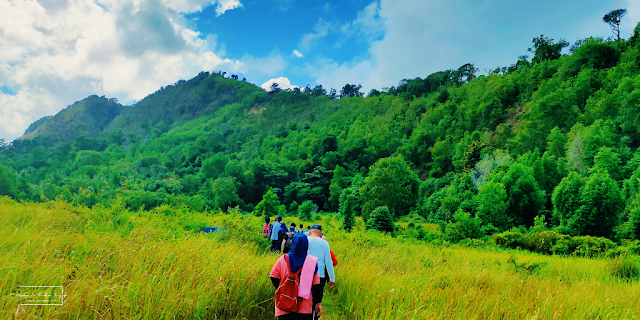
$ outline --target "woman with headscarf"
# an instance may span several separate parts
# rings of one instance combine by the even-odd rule
[[[286,280],[290,274],[299,272],[299,290],[297,295],[300,299],[299,308],[298,312],[292,313],[284,311],[275,306],[275,316],[280,320],[309,320],[313,319],[313,300],[318,301],[318,298],[321,293],[320,280],[318,272],[317,258],[307,254],[308,248],[308,241],[306,236],[302,234],[298,234],[293,237],[291,249],[289,253],[282,256],[277,260],[270,273],[271,280],[275,288],[278,289],[281,282]],[[317,304],[316,311],[321,310],[321,306]]]

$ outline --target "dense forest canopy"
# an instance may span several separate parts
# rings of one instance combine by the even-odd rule
[[[31,125],[23,137],[8,144],[3,141],[0,157],[0,193],[19,200],[40,201],[59,198],[88,207],[123,202],[128,208],[149,210],[164,203],[187,206],[200,211],[235,207],[258,214],[307,214],[314,211],[343,212],[347,228],[354,215],[398,218],[409,215],[419,216],[472,237],[545,224],[566,235],[607,237],[615,240],[640,239],[640,26],[627,39],[589,38],[577,41],[565,55],[561,53],[570,43],[543,37],[533,38],[532,57],[522,56],[511,66],[497,68],[481,76],[473,64],[399,82],[398,86],[371,91],[365,96],[360,85],[348,84],[336,91],[317,86],[283,91],[277,87],[268,92],[233,75],[229,79],[221,72],[202,72],[195,78],[162,88],[129,108],[112,99],[93,95]]]

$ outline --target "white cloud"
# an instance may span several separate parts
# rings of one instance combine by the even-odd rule
[[[331,23],[320,18],[313,28],[313,32],[304,35],[301,40],[300,45],[303,49],[307,50],[316,44],[319,40],[327,35],[332,28],[332,24]]]
[[[0,92],[0,137],[10,140],[20,136],[30,123],[44,116],[54,114],[66,106],[91,94],[105,95],[115,97],[124,102],[138,100],[164,86],[195,75],[202,70],[225,70],[229,72],[240,72],[250,68],[241,61],[225,59],[213,52],[216,47],[214,36],[203,40],[198,32],[190,29],[181,14],[201,10],[208,5],[217,4],[220,13],[241,6],[239,0],[101,0],[97,3],[91,0],[42,1],[16,0],[12,1],[0,1],[0,86],[6,86],[17,93],[13,95]]]
[[[358,40],[373,41],[384,35],[385,29],[384,19],[380,18],[380,8],[377,2],[373,2],[357,14],[357,18],[352,22],[345,23],[341,28],[341,31],[348,36],[356,36]]]
[[[299,58],[301,58],[305,56],[297,50],[293,50],[293,55]]]
[[[286,66],[286,62],[282,55],[276,52],[272,52],[272,53],[265,57],[260,58],[256,58],[250,55],[246,55],[241,58],[242,64],[243,65],[238,68],[238,72],[246,73],[250,73],[253,75],[269,76],[273,76],[283,70]]]
[[[218,0],[218,4],[216,10],[217,16],[219,16],[225,13],[226,11],[241,7],[242,7],[242,5],[239,0]]]
[[[632,34],[634,29],[640,21],[640,1],[636,0],[627,0],[628,6],[627,8],[628,12],[627,16],[623,18],[621,25],[621,29],[625,29],[628,33]]]
[[[261,87],[262,88],[266,91],[270,91],[271,85],[274,83],[278,83],[280,89],[290,89],[299,87],[291,84],[289,79],[285,77],[280,77],[278,78],[271,79],[262,84]]]
[[[362,84],[365,92],[371,89],[395,85],[402,79],[427,76],[434,72],[455,68],[467,63],[474,63],[479,69],[510,65],[531,46],[531,39],[541,34],[557,39],[572,39],[611,34],[609,28],[600,21],[607,9],[618,7],[601,1],[588,0],[578,6],[576,1],[544,1],[526,4],[516,1],[499,0],[478,2],[470,0],[432,1],[414,0],[379,0],[371,3],[362,10],[353,21],[343,24],[339,31],[348,37],[356,36],[368,43],[368,50],[356,56],[350,61],[339,63],[327,58],[319,58],[305,66],[325,88],[341,88],[345,83]],[[312,44],[325,35],[322,31],[334,32],[329,23],[320,20],[312,32],[301,39],[301,44]],[[627,30],[632,30],[640,15],[640,0],[621,0],[629,3],[629,16],[625,18]],[[523,8],[527,9],[527,14],[523,16]]]

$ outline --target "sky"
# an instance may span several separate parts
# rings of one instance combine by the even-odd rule
[[[11,141],[21,136],[29,125],[40,118],[55,114],[69,105],[92,94],[118,99],[123,104],[130,105],[165,86],[183,79],[190,79],[202,71],[225,71],[264,88],[276,82],[283,88],[321,84],[326,88],[339,89],[347,83],[362,84],[364,91],[397,85],[400,80],[427,76],[434,72],[456,68],[467,63],[474,63],[483,74],[488,69],[512,64],[531,47],[531,40],[539,35],[571,41],[591,36],[609,37],[613,35],[608,25],[602,22],[602,16],[613,9],[629,9],[621,27],[623,37],[628,38],[640,19],[640,0],[524,0],[459,0],[439,1],[417,0],[346,0],[334,1],[280,0],[0,0],[0,139]]]

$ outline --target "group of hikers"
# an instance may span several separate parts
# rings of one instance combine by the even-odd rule
[[[289,229],[279,215],[271,225],[269,217],[265,218],[265,224],[263,228],[263,236],[271,241],[271,252],[284,253],[277,261],[269,274],[273,285],[276,289],[275,296],[275,316],[281,320],[293,320],[297,319],[312,320],[319,319],[322,313],[322,304],[324,289],[327,282],[332,289],[335,284],[335,277],[334,266],[338,263],[322,231],[322,226],[314,223],[305,230],[302,224],[296,230],[296,223],[291,223]]]

